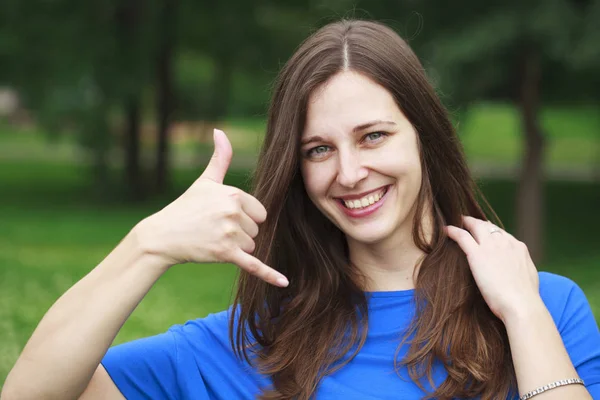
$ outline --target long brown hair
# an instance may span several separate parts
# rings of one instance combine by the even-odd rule
[[[255,174],[254,195],[267,208],[268,216],[256,240],[256,256],[288,277],[291,285],[284,289],[274,287],[244,272],[240,274],[230,326],[231,340],[237,355],[258,367],[261,372],[272,377],[273,385],[262,393],[262,399],[307,399],[314,394],[321,379],[343,365],[357,353],[366,339],[368,316],[363,277],[349,261],[347,245],[342,232],[317,210],[307,196],[300,171],[299,146],[305,122],[308,99],[312,92],[338,72],[349,69],[363,74],[387,89],[418,133],[423,177],[415,215],[431,209],[434,223],[432,237],[426,239],[420,218],[415,218],[412,231],[415,243],[426,254],[415,277],[416,315],[404,340],[411,339],[408,354],[401,362],[408,367],[411,378],[417,382],[425,376],[430,380],[433,363],[440,360],[448,372],[447,378],[428,398],[448,399],[480,396],[484,399],[506,398],[517,387],[507,335],[503,324],[488,308],[476,286],[464,254],[444,233],[443,226],[449,224],[461,226],[461,214],[486,219],[477,199],[480,194],[470,175],[459,141],[446,111],[427,79],[423,67],[409,46],[390,28],[375,22],[343,20],[323,27],[305,41],[282,69],[275,86],[269,113],[266,135]]]

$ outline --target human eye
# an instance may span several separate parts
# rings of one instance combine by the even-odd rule
[[[317,146],[310,149],[306,152],[306,156],[309,158],[319,158],[323,157],[327,154],[329,150],[329,146],[323,145],[319,145],[321,146]]]
[[[387,134],[383,132],[373,132],[364,136],[364,141],[370,142],[373,143],[381,141]]]

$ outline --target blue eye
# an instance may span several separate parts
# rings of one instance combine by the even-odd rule
[[[313,148],[307,151],[307,156],[311,157],[314,156],[318,157],[323,155],[327,153],[329,150],[329,146],[322,145]]]
[[[384,133],[380,132],[372,132],[374,133],[367,134],[366,137],[368,139],[371,141],[375,141],[383,137]]]

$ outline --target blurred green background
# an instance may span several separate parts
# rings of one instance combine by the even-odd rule
[[[139,220],[165,206],[187,188],[202,171],[212,151],[212,128],[225,129],[234,146],[234,161],[226,182],[247,189],[264,130],[271,85],[280,67],[310,31],[341,17],[375,19],[391,26],[412,45],[452,115],[474,173],[483,190],[508,229],[527,243],[539,269],[566,275],[582,286],[598,319],[600,315],[600,71],[600,0],[476,1],[426,1],[266,0],[215,2],[192,0],[132,0],[78,1],[4,0],[0,5],[0,386],[41,317],[60,295],[95,266]],[[174,324],[224,309],[229,304],[236,269],[229,265],[182,265],[172,269],[159,281],[125,325],[116,342],[159,333]]]

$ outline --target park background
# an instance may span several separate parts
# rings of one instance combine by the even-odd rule
[[[501,1],[381,0],[252,0],[210,1],[190,0],[3,0],[0,6],[0,386],[35,327],[54,300],[93,268],[139,220],[157,211],[181,194],[202,172],[212,152],[212,129],[219,126],[233,142],[235,159],[225,182],[247,189],[262,137],[271,86],[279,68],[308,34],[328,22],[342,18],[376,19],[391,26],[413,46],[454,120],[476,179],[508,229],[527,243],[539,269],[555,272],[573,279],[584,289],[596,316],[600,315],[600,0],[505,0]],[[163,332],[168,326],[224,309],[229,305],[236,271],[232,265],[185,265],[172,268],[154,287],[118,334],[117,343]]]

